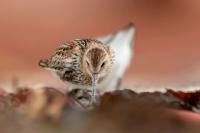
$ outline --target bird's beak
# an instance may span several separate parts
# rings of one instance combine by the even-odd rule
[[[92,75],[93,79],[93,82],[96,86],[98,79],[99,75],[97,73],[93,73]]]

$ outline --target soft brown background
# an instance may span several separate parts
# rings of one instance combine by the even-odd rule
[[[136,55],[126,75],[125,80],[127,85],[133,85],[138,87],[143,86],[181,86],[188,85],[194,86],[199,84],[200,78],[200,44],[200,25],[200,1],[196,0],[108,0],[22,0],[0,0],[0,86],[10,85],[12,77],[18,77],[21,83],[29,84],[37,83],[51,85],[63,85],[60,81],[54,78],[51,74],[37,66],[38,60],[48,56],[63,41],[76,38],[93,37],[106,34],[116,30],[132,21],[136,24],[137,29],[137,33],[135,49]]]

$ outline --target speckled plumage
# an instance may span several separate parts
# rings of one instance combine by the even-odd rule
[[[77,40],[70,41],[65,43],[61,45],[49,59],[44,59],[39,62],[39,64],[41,67],[49,69],[55,73],[59,78],[65,82],[71,83],[72,85],[77,86],[83,88],[91,87],[92,85],[92,78],[90,74],[88,73],[87,69],[91,68],[93,69],[89,71],[95,72],[98,71],[100,76],[101,72],[99,67],[100,63],[99,65],[100,62],[103,68],[105,64],[101,62],[101,59],[105,60],[108,65],[105,66],[104,71],[104,75],[103,75],[99,77],[98,83],[101,83],[106,75],[110,72],[108,71],[112,68],[113,60],[113,53],[110,47],[106,45],[99,41],[90,39],[75,39]],[[90,62],[86,68],[85,59],[86,57]],[[90,67],[88,66],[91,65]]]

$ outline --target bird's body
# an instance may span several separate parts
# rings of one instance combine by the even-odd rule
[[[135,32],[135,27],[132,23],[127,26],[111,34],[97,38],[97,40],[87,39],[78,39],[65,43],[59,47],[56,51],[50,58],[42,60],[38,63],[42,67],[48,69],[55,75],[59,77],[62,81],[67,82],[69,91],[74,90],[80,90],[84,92],[91,93],[90,88],[92,91],[92,98],[93,100],[96,90],[97,90],[99,94],[103,94],[104,92],[111,91],[115,90],[120,88],[121,79],[123,78],[124,73],[128,67],[131,61],[134,54],[133,48],[133,44]],[[78,100],[76,101],[81,101],[82,96],[80,97],[75,94],[74,98]],[[113,51],[115,55],[115,60],[113,64]]]
[[[41,60],[39,63],[40,66],[50,70],[59,77],[62,81],[67,82],[70,86],[71,89],[75,88],[86,89],[91,88],[93,84],[93,77],[94,75],[98,75],[97,84],[101,84],[109,73],[112,67],[113,63],[113,53],[110,47],[104,44],[99,41],[90,39],[75,39],[77,40],[70,41],[61,45],[56,51],[50,58]]]

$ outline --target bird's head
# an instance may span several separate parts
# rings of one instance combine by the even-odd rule
[[[101,44],[97,45],[94,45],[94,46],[87,49],[83,57],[83,65],[84,69],[91,77],[95,76],[99,78],[106,76],[111,68],[113,63],[113,59],[112,54],[109,47],[108,46],[104,46]]]

